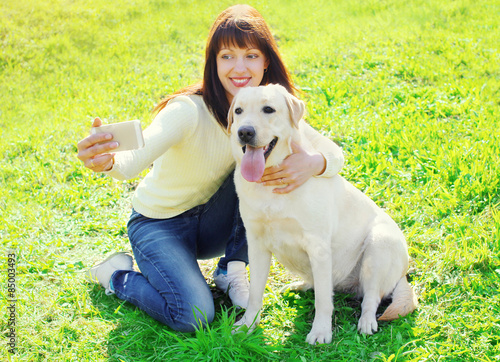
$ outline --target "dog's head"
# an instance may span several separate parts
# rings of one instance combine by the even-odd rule
[[[280,164],[291,152],[291,141],[293,136],[297,131],[300,121],[306,112],[304,103],[289,93],[281,85],[268,85],[266,86],[241,88],[233,100],[228,115],[228,130],[231,135],[232,152],[236,160],[241,167],[241,173],[246,180],[252,182],[258,181],[262,177],[265,167]]]

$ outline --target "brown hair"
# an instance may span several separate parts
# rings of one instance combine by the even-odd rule
[[[293,84],[291,77],[279,53],[277,44],[268,26],[260,13],[249,5],[235,5],[223,11],[217,18],[212,27],[208,37],[205,55],[205,63],[203,81],[177,91],[160,102],[152,111],[155,115],[165,107],[169,100],[179,95],[202,95],[205,103],[220,125],[226,128],[227,124],[227,115],[230,105],[227,98],[226,92],[217,74],[217,55],[223,46],[236,46],[240,48],[251,47],[256,47],[264,54],[268,62],[267,70],[264,74],[261,85],[271,84],[279,84],[285,87],[290,93],[295,94],[296,89]]]

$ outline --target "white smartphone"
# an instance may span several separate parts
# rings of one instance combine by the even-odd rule
[[[144,140],[142,132],[141,124],[139,120],[131,120],[133,121],[128,121],[111,124],[103,125],[99,127],[93,127],[91,130],[91,134],[102,133],[111,133],[114,138],[110,141],[103,142],[100,144],[117,141],[119,146],[111,151],[115,152],[138,149],[144,147]]]

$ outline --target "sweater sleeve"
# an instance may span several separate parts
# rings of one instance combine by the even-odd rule
[[[344,164],[344,157],[341,148],[331,140],[321,134],[311,126],[307,123],[304,130],[304,132],[307,138],[311,143],[315,150],[321,153],[324,157],[326,161],[326,167],[324,173],[315,177],[331,177],[339,173],[342,168]]]
[[[127,180],[138,176],[142,171],[150,166],[155,160],[166,152],[171,147],[182,142],[193,134],[196,128],[198,121],[198,110],[196,105],[188,96],[179,96],[170,101],[167,106],[158,113],[152,122],[144,131],[144,136],[145,146],[141,149],[119,152],[115,156],[115,161],[111,170],[104,172],[110,176],[119,180]]]

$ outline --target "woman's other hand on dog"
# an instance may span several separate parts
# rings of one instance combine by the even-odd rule
[[[294,190],[306,182],[310,178],[314,176],[320,175],[326,170],[326,161],[324,157],[321,153],[310,153],[294,142],[292,142],[292,152],[280,165],[266,168],[264,174],[259,182],[266,186],[282,186],[273,189],[273,193],[285,194]]]
[[[77,146],[78,150],[78,154],[77,157],[83,162],[84,166],[95,172],[109,171],[113,167],[114,161],[114,153],[110,153],[114,148],[118,147],[118,142],[109,142],[113,138],[111,134],[107,133],[95,133],[97,134],[92,134],[78,142]],[[92,124],[92,127],[98,127],[102,125],[102,122],[100,118],[95,118]],[[99,144],[102,142],[107,142],[103,144]]]

